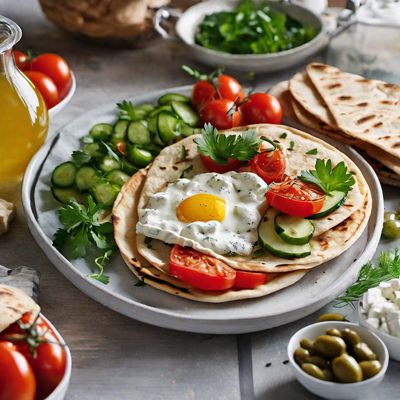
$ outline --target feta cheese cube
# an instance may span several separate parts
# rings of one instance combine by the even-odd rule
[[[394,336],[400,337],[400,311],[388,311],[385,316],[385,321],[387,325],[389,333]]]
[[[393,298],[394,296],[394,299],[393,300],[395,304],[396,304],[399,309],[400,307],[400,291],[396,291],[395,290]]]
[[[389,282],[382,282],[379,284],[379,288],[381,291],[382,296],[383,296],[387,299],[392,299],[394,290]]]
[[[382,315],[383,310],[381,306],[379,305],[374,305],[369,309],[368,314],[368,318],[377,318],[379,319]]]
[[[10,223],[15,216],[16,212],[16,208],[14,204],[6,201],[7,200],[0,199],[0,235],[8,231]]]
[[[383,321],[380,326],[379,329],[381,331],[388,334],[389,332],[388,327],[386,321]]]
[[[363,301],[363,307],[367,310],[371,307],[378,304],[384,303],[387,300],[382,296],[381,289],[378,287],[377,287],[369,289],[366,293],[364,293],[362,301]]]
[[[386,313],[392,311],[398,311],[398,309],[397,305],[390,301],[386,301],[386,302],[381,304],[381,307],[382,313]]]
[[[368,324],[377,329],[379,329],[380,321],[380,319],[378,318],[367,318],[366,321]]]
[[[397,291],[398,290],[400,290],[400,279],[393,279],[389,281],[388,281],[393,289]]]

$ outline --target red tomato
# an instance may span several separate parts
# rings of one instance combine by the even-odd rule
[[[18,68],[23,71],[29,69],[30,65],[30,61],[28,55],[20,51],[16,50],[14,52],[13,50],[13,54],[15,62]]]
[[[0,341],[0,400],[34,400],[35,397],[36,387],[35,379],[31,368],[28,362],[23,355],[19,352],[14,344],[8,341]]]
[[[126,151],[126,142],[122,141],[115,143],[115,149],[116,147],[117,151],[123,155],[125,155]]]
[[[32,334],[36,328],[39,340],[44,342],[38,345],[33,353],[27,341],[16,342],[16,346],[19,352],[23,355],[30,365],[36,380],[37,390],[36,400],[40,400],[46,398],[58,385],[62,379],[65,373],[66,363],[66,355],[62,345],[58,344],[58,339],[50,329],[46,322],[39,317],[36,322],[35,328],[32,329]],[[0,339],[6,338],[12,341],[13,334],[30,336],[29,328],[23,330],[17,323],[13,324],[0,334]],[[30,326],[34,323],[34,318],[31,313],[26,313],[20,320],[22,323]]]
[[[38,56],[33,59],[31,65],[31,69],[35,71],[39,71],[48,76],[52,79],[58,90],[60,100],[64,98],[68,92],[71,86],[72,81],[71,76],[71,72],[69,66],[65,60],[60,56],[56,54],[49,53],[45,53]]]
[[[201,113],[202,123],[210,123],[216,128],[220,130],[229,129],[241,125],[241,115],[236,109],[234,101],[226,99],[220,99],[212,101],[205,106]]]
[[[39,91],[41,94],[45,102],[48,109],[49,109],[56,105],[59,101],[59,95],[58,90],[51,78],[44,74],[40,72],[36,71],[24,71],[24,73]]]
[[[253,289],[258,286],[266,283],[273,279],[277,274],[271,273],[251,272],[236,270],[236,280],[233,288],[242,289]]]
[[[279,149],[276,149],[272,151],[265,151],[258,154],[250,161],[250,165],[251,171],[259,176],[268,184],[275,182],[281,182],[285,174],[286,165],[286,161],[284,155]]]
[[[195,108],[200,111],[211,101],[215,99],[228,99],[234,101],[241,101],[244,97],[243,89],[238,81],[234,78],[230,76],[221,74],[215,80],[214,84],[206,80],[200,80],[194,85],[192,95],[192,102]]]
[[[248,98],[241,106],[240,108],[243,118],[245,124],[258,124],[263,123],[280,124],[282,117],[282,108],[280,103],[278,99],[271,95],[264,93],[252,93]]]
[[[198,289],[210,291],[217,291],[226,290],[234,286],[236,275],[236,271],[221,261],[201,253],[189,248],[185,248],[175,244],[170,255],[169,270],[170,274]]]
[[[225,164],[219,164],[208,156],[200,155],[202,162],[207,169],[208,171],[212,172],[223,173],[239,169],[241,165],[241,161],[236,159],[228,159],[227,163]]]
[[[266,193],[266,196],[268,204],[278,210],[290,216],[303,217],[307,217],[317,213],[320,211],[325,201],[325,195],[319,191],[297,179],[289,178],[280,183],[276,183],[271,185]]]

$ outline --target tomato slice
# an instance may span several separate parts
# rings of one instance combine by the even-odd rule
[[[278,210],[290,216],[303,217],[308,217],[320,211],[325,201],[325,195],[315,188],[297,179],[286,178],[283,182],[272,184],[267,191],[266,196],[268,204]]]
[[[229,289],[234,286],[236,275],[236,271],[221,261],[213,257],[201,253],[195,250],[177,245],[174,245],[170,255],[169,270],[170,274],[198,289],[210,291],[220,291]]]
[[[200,156],[201,160],[203,164],[207,169],[208,171],[212,172],[223,173],[231,171],[238,170],[242,164],[240,160],[234,159],[233,158],[229,159],[228,159],[226,164],[219,164],[211,158],[207,156],[201,155]]]
[[[284,154],[278,149],[271,151],[265,151],[258,154],[250,161],[250,165],[251,171],[259,176],[268,184],[275,182],[281,182],[285,175],[286,164],[286,160]]]
[[[272,280],[277,274],[273,273],[250,272],[238,270],[236,270],[236,280],[233,288],[242,289],[253,289],[258,286],[266,283]]]

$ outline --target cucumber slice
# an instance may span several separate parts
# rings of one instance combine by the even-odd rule
[[[186,103],[173,101],[171,104],[172,109],[183,121],[185,123],[190,126],[195,127],[199,125],[200,119],[197,113]]]
[[[338,191],[333,191],[330,195],[326,195],[326,199],[324,204],[322,208],[318,213],[307,218],[312,219],[316,219],[324,217],[328,215],[337,209],[341,206],[342,206],[346,199],[347,195],[347,193]]]
[[[100,123],[93,126],[90,131],[89,134],[98,140],[107,140],[110,136],[113,130],[113,126],[111,124],[105,123]]]
[[[158,115],[160,112],[165,111],[171,112],[172,110],[171,106],[168,104],[169,105],[164,105],[156,108],[147,116],[150,118],[151,118]]]
[[[179,133],[177,129],[178,120],[171,112],[163,111],[158,115],[158,130],[161,141],[166,144],[170,144],[174,142],[179,137]]]
[[[144,103],[146,104],[142,104],[135,107],[135,111],[144,116],[146,116],[151,112],[153,111],[155,107],[153,105]]]
[[[71,162],[64,162],[55,168],[52,174],[51,181],[54,186],[63,187],[68,187],[73,185],[77,171],[76,166]]]
[[[134,121],[136,122],[131,122],[128,128],[127,135],[129,142],[140,145],[147,144],[151,143],[151,138],[149,130],[147,127],[147,125],[146,121]]]
[[[149,130],[151,134],[156,135],[158,133],[157,120],[157,116],[154,116],[149,119],[147,123],[148,130]]]
[[[79,203],[82,204],[86,203],[87,195],[84,194],[79,192],[76,188],[72,187],[64,188],[56,187],[52,187],[52,193],[55,199],[58,201],[62,203],[67,203],[70,201],[74,200]]]
[[[102,204],[107,207],[112,206],[120,190],[119,186],[112,184],[106,181],[98,181],[91,190],[94,196],[96,201]]]
[[[83,147],[83,151],[87,154],[93,158],[97,159],[103,156],[103,155],[100,149],[100,145],[97,143],[92,143],[88,144],[85,144]]]
[[[193,135],[195,130],[194,128],[188,125],[183,122],[180,122],[179,127],[178,129],[182,137],[187,137]]]
[[[181,102],[190,103],[191,101],[192,100],[188,97],[177,93],[169,93],[162,96],[158,99],[158,103],[161,105],[164,105],[169,104],[176,101]]]
[[[106,175],[106,179],[110,182],[117,185],[122,186],[129,180],[130,176],[120,170],[113,170]]]
[[[267,251],[276,256],[288,259],[300,258],[305,257],[311,254],[311,248],[309,243],[301,245],[290,244],[285,241],[276,233],[274,224],[275,218],[278,213],[275,209],[269,209],[264,220],[260,225],[258,230],[259,242]]]
[[[290,244],[294,244],[299,245],[305,244],[309,242],[314,232],[314,226],[311,221],[300,217],[294,217],[283,214],[277,214],[274,224],[276,233],[285,241]]]
[[[120,162],[115,159],[111,156],[109,155],[105,155],[101,161],[100,160],[99,167],[100,169],[105,172],[109,172],[115,169],[120,169]]]
[[[148,151],[143,149],[141,149],[135,146],[132,146],[127,155],[129,161],[133,163],[136,166],[140,168],[146,167],[153,159],[154,158],[152,154]]]
[[[94,185],[98,179],[99,176],[95,168],[94,168],[90,166],[86,165],[79,168],[76,174],[75,180],[75,184],[77,188],[81,191],[90,190]]]
[[[137,167],[130,163],[127,159],[123,158],[121,160],[121,167],[122,171],[128,174],[128,175],[132,175],[138,171],[138,167]]]
[[[143,144],[142,149],[146,150],[153,154],[153,156],[157,156],[163,148],[165,146],[159,146],[154,143],[149,143],[151,144],[144,145]]]
[[[116,124],[114,126],[114,130],[112,134],[110,139],[111,143],[115,145],[117,143],[125,140],[126,136],[127,128],[128,130],[129,121],[125,120],[118,120]]]

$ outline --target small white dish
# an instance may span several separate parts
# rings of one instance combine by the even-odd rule
[[[51,329],[61,344],[63,344],[66,355],[66,367],[65,371],[64,376],[59,384],[55,389],[49,396],[44,399],[46,400],[62,400],[65,398],[69,384],[71,375],[72,365],[72,360],[70,351],[63,338],[51,322],[41,313],[41,316]]]
[[[65,97],[57,104],[50,109],[48,110],[49,118],[52,119],[61,111],[63,110],[70,101],[75,92],[76,88],[76,80],[75,76],[71,70],[71,80],[72,80],[70,89]]]
[[[387,347],[389,354],[390,359],[397,361],[400,361],[400,338],[391,335],[381,331],[372,326],[367,322],[365,317],[362,312],[361,299],[358,304],[358,310],[359,324],[369,330],[375,334],[384,342]]]
[[[293,335],[290,340],[287,348],[289,360],[298,381],[307,389],[311,392],[319,396],[327,399],[346,400],[362,398],[367,397],[371,390],[380,384],[384,377],[388,366],[389,357],[387,348],[381,339],[376,335],[365,328],[353,323],[329,321],[317,323],[304,327]],[[357,332],[363,341],[367,343],[376,354],[378,359],[382,365],[381,371],[373,377],[361,382],[353,383],[339,383],[320,380],[305,373],[295,361],[293,356],[295,349],[300,346],[300,341],[304,338],[315,340],[319,336],[325,333],[328,328],[336,328],[340,330],[349,328]]]

